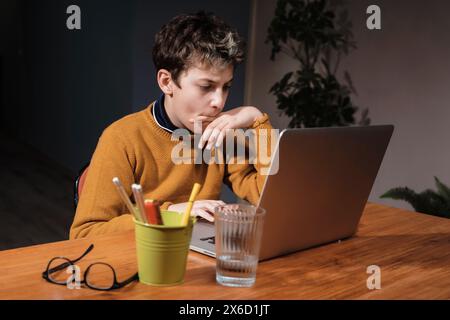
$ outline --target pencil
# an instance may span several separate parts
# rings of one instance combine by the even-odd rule
[[[119,178],[115,176],[112,180],[122,200],[125,204],[130,212],[135,218],[137,220],[143,222],[140,218],[133,205],[122,184]]]
[[[145,209],[144,199],[142,193],[142,189],[141,185],[137,184],[132,184],[132,189],[135,200],[137,206],[137,210],[135,211],[138,211],[141,218],[143,218],[140,220],[146,224],[149,224],[146,218]]]
[[[196,197],[199,192],[200,188],[201,188],[201,184],[197,183],[195,183],[191,192],[187,207],[182,220],[182,224],[183,226],[187,226],[189,221],[190,213],[191,210]]]

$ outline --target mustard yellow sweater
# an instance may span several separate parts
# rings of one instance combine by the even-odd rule
[[[93,155],[70,232],[71,239],[129,230],[134,228],[132,217],[119,195],[112,181],[113,177],[119,177],[128,195],[132,196],[131,185],[135,183],[141,184],[145,199],[157,199],[163,201],[161,208],[166,210],[169,205],[188,201],[194,183],[198,181],[202,186],[196,200],[219,199],[223,182],[230,187],[237,196],[255,205],[258,201],[266,176],[258,173],[261,169],[260,164],[252,164],[247,161],[243,164],[227,164],[207,163],[175,164],[171,158],[172,148],[181,142],[171,139],[172,134],[158,126],[151,114],[153,103],[142,111],[126,116],[112,124],[103,131]],[[251,127],[257,131],[261,129],[273,129],[265,112]],[[270,147],[270,133],[265,138]],[[192,142],[192,150],[197,147]]]

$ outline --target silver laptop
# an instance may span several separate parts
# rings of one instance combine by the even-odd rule
[[[273,160],[270,171],[278,173],[267,176],[258,205],[267,210],[263,230],[260,259],[263,260],[348,238],[355,234],[362,214],[394,129],[393,125],[380,125],[370,126],[286,129],[281,132],[275,150],[276,154],[271,160],[278,158],[278,167],[272,171],[277,164]],[[201,253],[215,257],[214,232],[214,224],[199,220],[195,225],[190,248]]]

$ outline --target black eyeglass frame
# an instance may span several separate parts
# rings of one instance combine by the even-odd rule
[[[108,291],[121,288],[125,286],[134,281],[139,280],[138,272],[128,279],[122,282],[118,282],[115,270],[112,266],[106,263],[102,262],[96,262],[89,265],[83,274],[83,278],[79,283],[84,284],[91,289],[95,290],[104,291]],[[77,262],[87,255],[95,247],[92,243],[87,249],[81,256],[76,259],[72,260],[65,257],[60,256],[52,258],[49,262],[46,269],[42,274],[42,277],[47,281],[54,284],[61,285],[67,285],[67,281],[61,282],[57,281],[51,278],[51,274],[58,271],[65,269],[70,266],[74,266],[76,262]],[[111,287],[105,288],[96,287],[91,285],[86,280],[92,267],[99,264],[104,265],[108,267],[112,270],[113,274],[113,283]],[[65,260],[67,261],[50,269],[51,264],[56,259]]]

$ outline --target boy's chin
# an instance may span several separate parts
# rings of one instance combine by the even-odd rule
[[[210,122],[203,122],[200,128],[200,126],[188,125],[190,126],[186,128],[192,133],[196,133],[200,134],[204,132],[205,128],[206,129]]]
[[[207,127],[205,126],[201,127],[203,128],[199,128],[192,126],[185,126],[184,129],[186,129],[192,134],[202,134],[204,130]]]

